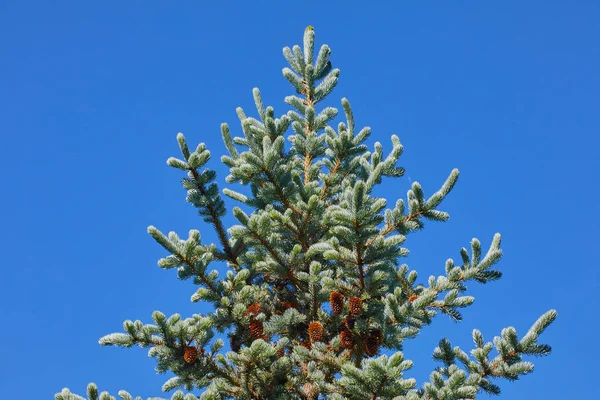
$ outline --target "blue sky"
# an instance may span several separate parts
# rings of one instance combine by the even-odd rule
[[[46,399],[66,386],[82,394],[89,380],[114,393],[123,388],[139,396],[158,396],[165,376],[155,375],[154,363],[143,349],[101,348],[96,341],[105,334],[120,331],[125,318],[150,322],[152,310],[190,315],[207,309],[189,301],[194,284],[177,280],[173,271],[162,271],[155,262],[166,253],[145,233],[148,225],[185,234],[191,228],[199,228],[205,242],[216,238],[186,202],[178,171],[165,166],[167,157],[179,155],[175,135],[183,131],[192,146],[203,140],[213,153],[212,165],[223,183],[226,171],[218,160],[225,150],[220,138],[219,123],[226,122],[239,134],[235,107],[241,106],[253,115],[251,88],[257,86],[279,115],[288,109],[282,99],[292,91],[280,72],[286,64],[280,49],[300,43],[305,25],[315,26],[317,46],[327,42],[333,49],[332,63],[341,69],[340,82],[328,103],[337,107],[342,96],[350,99],[358,126],[371,125],[375,139],[391,149],[390,135],[397,134],[406,148],[400,164],[407,169],[406,177],[388,184],[382,193],[392,201],[405,196],[411,180],[421,182],[427,194],[437,190],[454,166],[461,170],[460,182],[441,208],[451,213],[451,220],[408,237],[409,265],[419,271],[421,280],[442,272],[446,258],[460,259],[458,251],[476,236],[486,248],[495,232],[503,233],[502,281],[469,289],[476,299],[459,325],[441,316],[405,347],[405,355],[416,362],[411,374],[422,383],[434,366],[430,354],[442,336],[470,350],[472,328],[479,328],[489,341],[504,327],[513,325],[521,336],[544,311],[556,307],[560,317],[541,339],[554,347],[552,356],[535,360],[537,371],[516,383],[500,382],[505,399],[559,399],[597,396],[594,351],[598,327],[598,195],[600,75],[600,6],[594,1],[431,2],[428,6],[389,1],[372,5],[349,1],[257,2],[161,1],[49,2],[4,0],[0,5],[0,114],[2,194],[0,198],[0,236],[4,272],[0,284],[3,323],[0,332],[0,393],[3,398]]]

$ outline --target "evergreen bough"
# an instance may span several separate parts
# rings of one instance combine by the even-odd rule
[[[371,132],[370,127],[357,128],[348,99],[340,101],[346,119],[335,128],[330,125],[339,112],[335,107],[318,107],[336,87],[340,71],[330,63],[330,48],[324,44],[314,57],[314,29],[307,27],[302,46],[282,49],[289,66],[282,71],[296,92],[284,99],[292,109],[276,119],[273,107],[265,107],[258,88],[253,90],[257,119],[237,108],[243,136],[232,138],[228,124],[222,124],[221,133],[229,154],[220,159],[231,171],[225,181],[246,186],[246,195],[226,187],[222,193],[240,204],[232,210],[239,224],[226,229],[222,220],[227,211],[213,171],[205,167],[211,156],[203,142],[192,152],[182,134],[176,135],[183,158],[169,158],[167,164],[188,174],[182,181],[188,200],[217,232],[219,244],[203,244],[198,230],[191,230],[186,240],[171,231],[167,236],[151,225],[147,231],[169,254],[157,263],[164,269],[176,269],[179,280],[192,278],[198,288],[190,300],[212,303],[214,311],[184,319],[178,314],[168,317],[158,311],[152,313],[153,324],[125,320],[123,333],[112,333],[100,339],[101,346],[148,347],[160,373],[170,371],[175,375],[162,386],[164,392],[176,390],[171,400],[222,399],[383,399],[408,400],[475,399],[479,393],[500,394],[499,379],[515,380],[533,370],[534,365],[523,357],[549,355],[551,347],[537,342],[538,336],[557,318],[554,309],[543,314],[521,339],[512,327],[506,328],[489,343],[477,329],[473,331],[474,348],[468,353],[442,338],[432,357],[441,364],[420,387],[407,374],[414,362],[405,359],[401,350],[405,340],[413,338],[440,312],[459,322],[462,318],[460,309],[471,305],[475,298],[465,294],[467,282],[485,283],[501,278],[501,272],[493,268],[502,256],[499,233],[494,236],[486,252],[477,238],[470,242],[471,251],[460,249],[461,262],[447,259],[444,275],[429,277],[426,284],[417,283],[417,272],[399,261],[409,253],[403,246],[407,235],[423,228],[425,221],[446,221],[450,216],[438,208],[457,182],[459,172],[454,168],[439,190],[428,197],[419,183],[413,182],[407,196],[388,209],[386,199],[373,197],[373,190],[385,177],[399,178],[405,171],[396,165],[403,151],[399,138],[393,135],[391,151],[385,155],[380,142],[370,151],[365,143]],[[87,389],[88,400],[116,399],[90,383]],[[58,400],[85,399],[64,389],[54,397]],[[217,262],[227,263],[224,279],[210,265]],[[135,399],[122,390],[117,395],[124,400]],[[199,397],[181,390],[202,390]]]

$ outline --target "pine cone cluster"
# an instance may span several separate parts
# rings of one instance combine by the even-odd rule
[[[343,312],[344,300],[345,298],[343,294],[337,291],[333,291],[330,295],[330,305],[333,313],[337,315],[341,314]]]
[[[323,339],[323,327],[321,323],[317,321],[313,321],[315,322],[311,322],[308,328],[308,332],[309,336],[311,342],[321,342]]]
[[[185,362],[189,364],[193,364],[198,358],[198,350],[196,347],[192,346],[188,346],[184,351],[184,355],[183,357]]]
[[[362,311],[362,301],[359,297],[355,297],[349,300],[350,307],[350,313],[353,315],[359,315]]]

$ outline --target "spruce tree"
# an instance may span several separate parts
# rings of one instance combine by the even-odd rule
[[[206,167],[212,155],[202,142],[192,152],[182,134],[176,135],[182,157],[168,159],[167,164],[186,173],[182,181],[189,202],[216,232],[219,243],[202,243],[199,230],[191,230],[186,239],[150,226],[147,231],[168,253],[158,263],[161,268],[176,270],[178,279],[191,279],[198,288],[191,297],[192,302],[209,302],[215,310],[185,318],[178,314],[168,317],[158,311],[152,314],[153,324],[125,320],[123,333],[112,333],[100,339],[101,346],[147,347],[159,373],[170,371],[175,375],[164,384],[163,391],[177,390],[170,399],[383,399],[407,400],[428,399],[473,399],[483,393],[500,394],[499,381],[513,381],[533,370],[533,364],[524,358],[550,354],[550,346],[538,343],[538,337],[557,316],[553,309],[542,315],[522,338],[512,326],[488,343],[477,329],[472,332],[474,348],[466,351],[442,338],[432,357],[441,364],[430,374],[430,381],[419,385],[409,374],[413,361],[403,358],[403,342],[413,338],[441,312],[457,322],[462,318],[460,310],[475,302],[466,292],[468,283],[485,283],[499,279],[502,274],[495,267],[502,256],[499,233],[493,237],[486,251],[478,239],[471,240],[470,251],[462,247],[458,263],[448,258],[443,274],[420,284],[416,272],[400,261],[409,253],[403,245],[408,235],[424,228],[426,221],[447,221],[450,215],[438,208],[457,182],[459,170],[453,169],[439,190],[428,196],[418,182],[412,183],[406,200],[400,199],[392,205],[372,193],[386,179],[402,178],[404,169],[396,165],[404,149],[397,136],[391,136],[391,150],[386,153],[378,141],[370,151],[365,143],[371,134],[370,127],[357,128],[348,99],[341,99],[344,122],[331,126],[339,109],[321,106],[336,87],[340,71],[329,61],[331,52],[327,44],[314,51],[314,29],[306,28],[302,46],[282,49],[289,66],[282,71],[296,93],[284,99],[291,109],[277,118],[273,106],[265,107],[258,88],[253,90],[256,118],[237,108],[242,136],[232,137],[228,124],[221,124],[221,134],[229,154],[220,159],[229,169],[228,186],[220,192],[214,171]],[[238,203],[231,210],[238,223],[226,229],[223,219],[227,212],[223,195]],[[87,399],[116,399],[91,383],[87,389]],[[58,400],[85,399],[65,389],[54,397]],[[213,266],[220,264],[226,271],[222,278]],[[134,399],[123,390],[117,394],[122,399]],[[244,186],[244,194],[234,190],[234,183]],[[201,393],[198,397],[183,390]]]

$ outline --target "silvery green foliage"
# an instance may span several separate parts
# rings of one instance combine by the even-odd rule
[[[102,346],[147,347],[159,373],[170,372],[173,376],[161,388],[166,392],[176,390],[171,400],[220,399],[385,399],[406,400],[429,399],[473,399],[480,393],[500,394],[499,379],[515,380],[533,370],[533,364],[522,357],[548,355],[551,347],[537,342],[539,336],[557,316],[553,309],[544,314],[520,340],[512,326],[488,343],[479,331],[473,331],[474,348],[468,353],[442,339],[432,355],[442,365],[431,373],[430,381],[420,385],[409,375],[413,362],[405,359],[401,351],[405,340],[413,338],[441,312],[456,321],[462,320],[461,310],[475,301],[467,292],[467,283],[486,283],[502,277],[495,267],[502,255],[499,233],[493,237],[486,251],[477,238],[460,251],[460,263],[449,258],[441,275],[429,277],[426,283],[417,282],[417,272],[400,262],[409,253],[404,244],[408,235],[424,228],[426,221],[448,221],[449,215],[438,207],[458,182],[458,170],[452,170],[439,189],[429,196],[417,181],[412,184],[406,197],[389,206],[386,199],[373,196],[373,189],[387,179],[402,177],[405,170],[397,165],[404,147],[395,135],[387,152],[378,141],[370,151],[366,143],[371,131],[369,127],[358,128],[348,99],[341,99],[344,121],[332,126],[339,109],[321,104],[335,88],[341,71],[332,65],[327,44],[314,53],[314,30],[310,27],[305,30],[303,46],[284,47],[283,54],[290,65],[282,70],[295,92],[284,100],[292,109],[277,117],[272,106],[265,106],[259,90],[253,89],[256,118],[237,108],[242,134],[233,138],[228,124],[221,125],[221,133],[229,154],[220,159],[229,168],[228,187],[219,192],[215,172],[206,167],[211,155],[202,142],[192,153],[182,133],[177,136],[182,158],[168,158],[168,165],[187,172],[182,181],[189,202],[216,231],[219,243],[202,243],[199,230],[191,230],[186,238],[149,226],[148,233],[169,253],[157,263],[164,269],[176,269],[179,280],[192,279],[197,287],[190,300],[210,303],[215,311],[184,318],[177,314],[168,317],[157,311],[152,314],[153,324],[125,320],[122,333],[112,333],[100,339]],[[334,314],[327,303],[333,291],[363,301],[359,313],[350,319],[348,300],[341,315]],[[221,220],[227,213],[222,193],[238,204],[231,210],[238,223],[226,229]],[[89,400],[116,399],[90,383],[86,392]],[[58,400],[85,399],[65,389],[54,397]],[[309,337],[309,324],[317,322],[322,331],[318,337]],[[188,363],[184,357],[188,348],[195,347],[197,355]],[[223,278],[213,265],[227,264]],[[127,400],[135,399],[123,390],[117,396]],[[199,391],[199,397],[180,390]],[[233,183],[246,188],[236,192]]]
[[[66,388],[54,396],[56,400],[117,400],[117,398],[111,395],[107,392],[98,393],[97,387],[94,383],[90,383],[87,388],[87,397],[83,397],[72,393]],[[184,394],[183,391],[176,391],[170,398],[170,400],[198,400],[200,399],[192,394]],[[142,400],[142,397],[134,397],[126,391],[122,390],[118,394],[118,399],[124,400]],[[148,400],[167,400],[163,398],[153,397],[152,398],[148,398]]]

